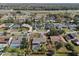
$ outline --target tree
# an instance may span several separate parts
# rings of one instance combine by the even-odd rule
[[[79,26],[78,27],[77,25],[76,30],[79,30]]]
[[[7,32],[4,32],[3,35],[6,36],[7,34]]]
[[[55,44],[56,50],[60,49],[63,45],[62,42],[60,42],[56,41]]]
[[[78,56],[78,53],[75,51],[71,51],[73,52],[68,53],[68,56]]]
[[[28,20],[26,20],[25,23],[31,25],[32,23],[32,21]]]
[[[4,52],[15,53],[19,56],[20,56],[24,55],[24,51],[19,48],[15,48],[5,47],[3,51]]]
[[[37,51],[44,52],[44,54],[46,50],[45,43],[41,42],[40,49]]]
[[[21,49],[28,48],[28,40],[27,42],[26,38],[22,38],[21,46],[20,47]]]
[[[60,29],[52,28],[51,28],[49,33],[48,31],[48,35],[52,36],[55,35],[60,35],[64,33],[65,33],[65,31]]]
[[[17,11],[16,13],[21,14],[21,11]]]
[[[79,15],[78,17],[74,17],[74,22],[72,23],[76,24],[79,24]]]
[[[61,34],[65,33],[65,31],[60,29],[59,28],[58,33]]]
[[[58,35],[57,29],[55,28],[51,28],[50,30],[50,34],[51,36],[54,35]]]
[[[72,51],[74,51],[74,47],[70,44],[68,42],[65,46],[67,50]]]
[[[20,48],[21,50],[22,48],[25,53],[23,54],[26,56],[28,53],[28,40],[25,39],[27,38],[22,38],[22,40]]]
[[[9,22],[7,23],[13,23],[14,21],[15,20],[11,17],[9,17],[7,21]]]

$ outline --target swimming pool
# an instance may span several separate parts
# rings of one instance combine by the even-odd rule
[[[20,44],[11,44],[10,47],[13,48],[19,48],[20,46]]]
[[[8,45],[6,44],[0,44],[0,51],[3,50],[4,47]]]

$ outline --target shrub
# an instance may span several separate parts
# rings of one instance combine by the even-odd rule
[[[74,51],[74,47],[68,43],[65,45],[65,46],[67,50]]]

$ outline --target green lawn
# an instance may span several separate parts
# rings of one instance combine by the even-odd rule
[[[8,30],[0,29],[0,32],[6,31]]]
[[[71,31],[67,28],[63,28],[63,29],[65,32],[69,32]]]

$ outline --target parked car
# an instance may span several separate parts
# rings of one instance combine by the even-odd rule
[[[79,46],[79,40],[77,39],[71,41],[74,45]]]

